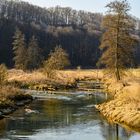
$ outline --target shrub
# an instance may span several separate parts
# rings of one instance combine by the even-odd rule
[[[70,65],[69,58],[68,60],[68,55],[65,50],[62,49],[61,46],[57,46],[54,51],[55,52],[51,52],[49,55],[49,57],[44,63],[44,73],[46,73],[49,78],[53,78],[56,74],[56,70],[61,70]]]

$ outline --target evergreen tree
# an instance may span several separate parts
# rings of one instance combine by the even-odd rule
[[[100,58],[100,62],[106,66],[109,70],[113,71],[113,74],[115,74],[117,80],[120,80],[121,78],[121,74],[125,69],[126,67],[130,66],[133,62],[133,53],[134,47],[136,44],[136,40],[132,34],[135,28],[135,23],[133,19],[129,16],[128,12],[130,9],[130,7],[127,1],[125,0],[120,1],[116,0],[116,1],[110,3],[106,6],[109,10],[108,9],[108,14],[104,17],[103,22],[103,27],[105,28],[105,32],[103,35],[100,47],[103,51],[102,57]]]
[[[17,28],[15,34],[13,38],[14,38],[13,45],[13,49],[14,57],[13,59],[15,63],[15,68],[19,69],[23,69],[24,70],[26,66],[25,62],[26,64],[26,47],[25,40],[24,36],[21,31]]]
[[[38,68],[39,68],[40,64],[41,66],[42,61],[42,57],[41,50],[38,45],[37,38],[36,40],[35,36],[31,36],[33,37],[31,38],[28,46],[27,55],[27,61],[26,65],[27,63],[27,67],[30,71],[31,70]]]
[[[44,63],[44,70],[48,77],[53,77],[55,75],[55,71],[58,70],[60,70],[65,69],[63,68],[69,65],[70,65],[69,58],[68,60],[68,55],[65,51],[65,50],[62,49],[61,46],[57,46],[54,51],[55,52],[51,52],[49,55],[48,61],[47,59]]]

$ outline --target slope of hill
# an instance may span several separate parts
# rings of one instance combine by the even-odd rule
[[[103,15],[99,13],[94,13],[82,11],[77,11],[69,7],[59,7],[59,6],[52,8],[47,8],[49,9],[39,7],[19,0],[15,1],[0,0],[0,63],[6,63],[7,66],[12,67],[14,62],[12,61],[13,55],[12,49],[13,35],[17,26],[25,35],[26,42],[27,44],[32,35],[35,35],[38,40],[38,43],[42,50],[44,58],[48,58],[47,57],[49,53],[55,46],[60,44],[64,49],[68,52],[72,67],[80,66],[85,67],[95,67],[99,57],[101,53],[99,49],[101,35],[102,35],[101,23]],[[136,50],[136,58],[138,63],[140,54]],[[140,29],[138,25],[138,30]],[[137,35],[139,33],[137,30]]]

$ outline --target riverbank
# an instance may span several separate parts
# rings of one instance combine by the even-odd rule
[[[127,76],[122,80],[118,82],[117,82],[111,77],[107,77],[104,75],[102,70],[71,70],[57,71],[57,76],[53,79],[51,79],[46,76],[41,72],[40,71],[28,72],[24,72],[20,70],[15,70],[13,69],[8,71],[8,80],[9,84],[14,85],[20,88],[39,90],[43,91],[44,90],[49,91],[61,89],[68,89],[77,88],[77,82],[83,80],[88,80],[88,81],[92,80],[96,80],[100,82],[104,83],[104,87],[105,91],[112,95],[114,98],[110,101],[96,106],[96,107],[109,121],[114,122],[120,124],[127,125],[130,127],[138,129],[140,128],[140,69],[131,69],[127,71]]]
[[[137,129],[140,133],[140,69],[134,69],[136,70],[131,70],[129,71],[127,76],[122,81],[118,82],[116,82],[113,78],[109,79],[107,79],[107,78],[103,80],[105,84],[105,87],[106,91],[113,95],[115,97],[110,101],[96,106],[96,107],[109,121],[114,122],[120,124],[129,126],[131,128]],[[132,73],[129,73],[130,72]]]
[[[23,89],[40,90],[46,90],[44,91],[53,90],[51,91],[56,90],[77,88],[77,81],[82,80],[86,80],[101,79],[102,75],[101,69],[100,71],[94,70],[69,70],[59,71],[55,72],[57,73],[55,77],[52,79],[53,78],[49,78],[40,71],[26,72],[25,72],[21,70],[17,70],[13,69],[8,71],[8,80],[9,84],[16,86]]]
[[[9,86],[5,86],[5,85],[1,87],[0,88],[0,119],[4,118],[7,115],[11,113],[17,109],[18,109],[19,106],[23,106],[31,102],[33,98],[32,97],[31,95],[25,93],[19,89],[14,87]]]
[[[18,106],[22,106],[28,103],[32,100],[32,96],[24,93],[23,90],[24,89],[44,91],[52,91],[56,92],[58,90],[62,90],[73,89],[77,88],[77,82],[80,80],[88,80],[97,79],[97,71],[95,70],[71,70],[57,71],[57,72],[56,76],[52,79],[49,78],[45,75],[41,71],[25,72],[21,70],[11,69],[12,70],[8,70],[8,77],[5,85],[1,87],[0,92],[0,118],[1,118],[5,117],[5,115],[9,114],[18,108]],[[100,77],[98,76],[98,78],[102,78]],[[21,90],[22,88],[22,92]]]

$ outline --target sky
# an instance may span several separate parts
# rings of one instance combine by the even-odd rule
[[[83,10],[93,12],[97,12],[102,13],[104,14],[106,10],[105,8],[106,4],[110,2],[111,1],[113,0],[24,0],[22,1],[26,1],[33,4],[43,7],[53,7],[57,5],[64,7],[72,7],[74,9],[79,10]],[[140,0],[128,0],[131,6],[131,10],[130,13],[135,16],[139,18],[140,18]]]

